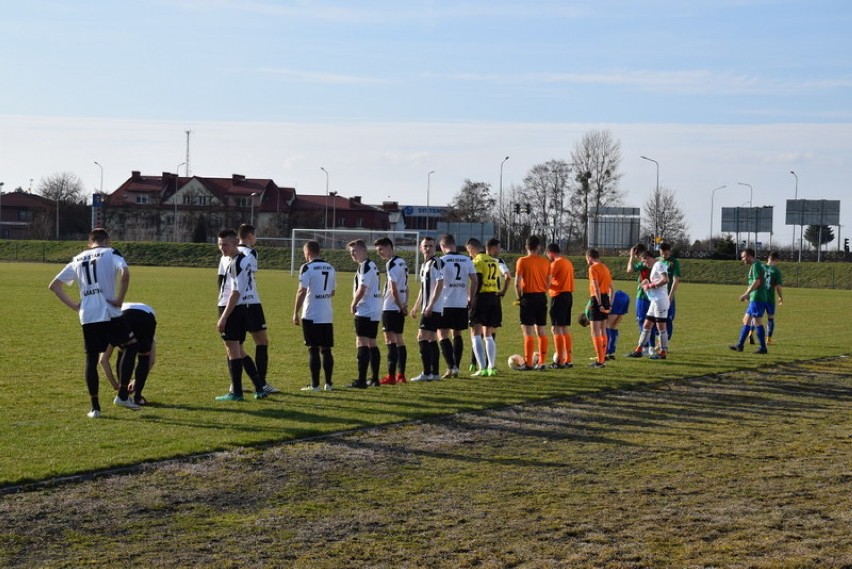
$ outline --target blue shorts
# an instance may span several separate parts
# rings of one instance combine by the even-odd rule
[[[746,310],[745,314],[751,317],[756,318],[761,318],[767,309],[767,303],[759,301],[750,301]]]
[[[627,314],[629,310],[630,297],[622,291],[615,291],[610,315],[620,315]]]
[[[768,316],[772,317],[775,315],[776,305],[774,302],[769,302],[771,303],[766,303],[766,311]]]

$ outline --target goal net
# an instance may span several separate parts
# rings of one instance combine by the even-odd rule
[[[413,260],[414,275],[419,274],[420,256],[419,247],[420,231],[357,230],[353,229],[323,229],[293,228],[291,232],[291,238],[258,238],[258,242],[280,242],[279,245],[290,246],[291,254],[290,276],[294,275],[304,261],[301,254],[302,246],[305,241],[312,240],[317,241],[323,250],[340,250],[345,251],[348,243],[354,240],[361,239],[366,243],[369,250],[373,250],[372,244],[379,238],[388,237],[393,241],[395,254]]]

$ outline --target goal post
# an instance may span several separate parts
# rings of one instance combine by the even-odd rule
[[[370,230],[293,228],[291,232],[291,236],[289,240],[285,238],[258,238],[258,242],[268,241],[289,242],[291,253],[290,276],[294,275],[304,261],[301,255],[302,246],[305,241],[312,240],[317,241],[323,250],[345,250],[349,242],[359,239],[363,240],[371,252],[374,241],[383,237],[389,237],[394,242],[394,250],[397,254],[406,253],[405,257],[411,257],[414,262],[414,275],[419,274],[420,258],[419,244],[421,232],[412,230]]]

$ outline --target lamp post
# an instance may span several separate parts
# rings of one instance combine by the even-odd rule
[[[103,194],[103,179],[104,171],[102,165],[98,161],[94,161],[94,164],[100,168],[100,182],[99,193]],[[94,228],[96,223],[95,206],[95,201],[93,195],[91,214],[91,227]]]
[[[326,229],[328,228],[327,221],[328,199],[329,197],[329,174],[327,170],[323,167],[319,168],[325,173],[326,177],[326,197],[325,201],[324,222],[324,228]]]
[[[750,195],[748,203],[749,203],[749,208],[753,208],[753,188],[750,184],[741,182],[738,182],[738,185],[740,185],[749,187],[750,191]],[[746,239],[750,243],[751,236],[750,235],[751,231],[746,233],[750,236]],[[756,238],[757,229],[755,226],[755,240]]]
[[[430,197],[431,175],[436,172],[434,170],[428,171],[427,178],[426,204],[425,227],[427,232],[430,228],[429,219],[430,221]]]
[[[258,192],[254,192],[249,196],[251,197],[250,212],[250,223],[253,227],[254,225],[254,207],[255,197],[259,195],[259,193]]]
[[[795,177],[795,185],[794,200],[798,200],[798,185],[799,181],[797,173],[791,169],[790,174]],[[796,227],[794,223],[793,228],[793,235],[791,248],[795,250]],[[798,261],[800,264],[802,254],[801,237],[800,240],[800,245],[799,252]],[[803,227],[800,226],[799,231],[800,231],[800,235],[803,234]],[[799,218],[803,220],[803,207]]]
[[[332,206],[333,211],[332,224],[332,230],[336,229],[336,198],[340,192],[333,191],[329,194],[332,198]]]
[[[503,169],[504,163],[511,157],[507,156],[501,161],[500,167],[499,190],[499,199],[500,203],[498,211],[503,211]],[[499,233],[499,237],[502,243],[503,224],[501,219],[501,228]]]
[[[709,245],[712,249],[712,238],[713,224],[714,204],[714,200],[716,191],[723,189],[727,187],[726,185],[722,185],[713,189],[711,193],[711,198],[710,221],[710,230],[708,242]]]
[[[659,214],[659,175],[660,167],[659,162],[651,158],[644,156],[639,157],[643,159],[654,163],[656,167],[656,183],[654,201],[655,205],[654,218],[654,248],[656,248],[659,226],[658,220]]]
[[[187,163],[182,161],[176,168],[176,185],[175,194],[173,195],[174,213],[174,241],[177,242],[178,240],[178,210],[177,193],[178,187],[179,171],[180,167],[185,165]]]

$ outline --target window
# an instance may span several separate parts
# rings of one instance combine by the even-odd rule
[[[149,202],[149,197],[146,195],[137,195],[136,198],[136,204],[148,204]]]
[[[32,221],[33,217],[33,211],[30,209],[18,209],[18,221]]]
[[[356,219],[356,227],[363,227],[364,223],[363,225],[364,219],[360,217]]]
[[[252,204],[252,198],[248,197],[243,197],[238,199],[237,203],[238,207],[250,207]]]
[[[211,205],[212,203],[212,199],[210,196],[206,196],[202,195],[197,197],[197,205],[202,206]]]

